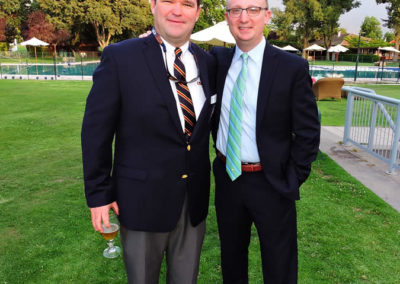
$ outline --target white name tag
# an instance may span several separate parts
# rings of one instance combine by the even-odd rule
[[[215,104],[217,99],[217,95],[215,94],[216,95],[212,95],[210,99],[210,104]]]

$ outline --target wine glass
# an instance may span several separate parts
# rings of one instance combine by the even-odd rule
[[[114,213],[110,211],[109,215],[109,219],[110,227],[108,228],[103,224],[102,223],[103,233],[101,233],[101,234],[106,241],[107,239],[107,243],[108,247],[103,251],[103,256],[107,258],[115,258],[119,256],[121,252],[121,251],[120,247],[114,245],[114,240],[119,230],[119,222],[117,217]]]

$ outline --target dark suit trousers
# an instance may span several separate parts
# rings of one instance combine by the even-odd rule
[[[243,173],[239,178],[232,182],[226,172],[225,164],[217,157],[213,164],[216,184],[215,202],[221,246],[221,261],[223,277],[223,283],[228,284],[248,283],[248,248],[250,240],[252,222],[254,223],[259,236],[263,270],[264,283],[297,283],[297,237],[295,201],[285,198],[271,188],[262,172],[248,173]]]

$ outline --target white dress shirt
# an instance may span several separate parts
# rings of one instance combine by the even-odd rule
[[[264,37],[258,45],[248,52],[248,70],[245,89],[242,102],[242,121],[241,144],[241,162],[258,163],[260,160],[256,140],[256,116],[258,93],[260,79],[264,52],[266,42]],[[216,147],[222,154],[226,156],[226,149],[228,136],[229,120],[230,105],[233,88],[242,67],[242,62],[241,55],[243,52],[236,45],[235,53],[233,57],[232,62],[226,77],[222,100],[220,120],[218,129]]]
[[[189,42],[187,42],[182,46],[180,47],[182,51],[181,60],[185,66],[186,76],[186,81],[190,81],[194,78],[199,76],[198,71],[195,60],[193,54],[189,50]],[[197,121],[205,101],[206,100],[200,79],[200,78],[193,82],[188,84],[194,108]],[[175,59],[175,47],[170,44],[162,38],[163,42],[166,47],[166,54],[168,66],[169,71],[171,75],[174,75],[174,67],[173,67]],[[183,132],[185,128],[184,125],[184,119],[182,109],[180,105],[178,94],[177,94],[175,82],[169,79],[171,88],[174,95],[182,128]],[[165,63],[165,59],[163,50],[160,44],[161,52],[162,50],[163,54],[164,63]]]

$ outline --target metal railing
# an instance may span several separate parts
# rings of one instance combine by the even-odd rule
[[[400,100],[378,95],[374,91],[370,89],[355,87],[344,87],[341,89],[347,92],[347,104],[343,143],[347,146],[350,142],[378,158],[389,165],[389,169],[387,173],[392,174],[395,169],[400,169]]]

